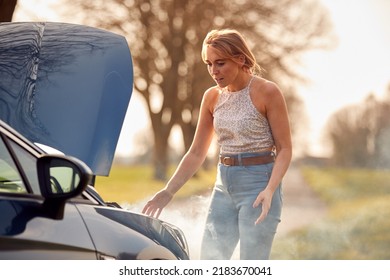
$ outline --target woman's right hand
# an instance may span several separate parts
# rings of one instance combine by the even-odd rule
[[[165,206],[172,200],[173,196],[172,194],[165,189],[163,189],[155,194],[153,198],[147,202],[142,211],[142,213],[153,217],[158,218],[162,211]]]

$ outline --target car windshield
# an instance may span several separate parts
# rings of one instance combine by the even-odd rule
[[[27,190],[11,157],[2,139],[0,137],[0,193],[26,193]]]
[[[10,143],[13,150],[15,154],[18,159],[18,161],[22,167],[25,174],[32,189],[35,194],[40,194],[39,182],[38,181],[36,163],[37,159],[31,154],[24,149],[13,141],[11,140],[10,139]]]

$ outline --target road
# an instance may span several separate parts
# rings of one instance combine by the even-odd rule
[[[285,234],[292,230],[302,227],[320,220],[326,213],[326,206],[324,202],[320,200],[307,184],[303,178],[301,173],[297,167],[292,166],[287,173],[284,180],[283,195],[284,193],[284,202],[282,216],[282,221],[278,228],[278,234]]]

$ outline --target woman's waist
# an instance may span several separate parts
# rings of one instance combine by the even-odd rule
[[[232,166],[243,165],[243,166],[250,165],[269,164],[268,163],[274,162],[276,154],[275,155],[274,147],[270,147],[265,149],[255,151],[236,153],[220,153],[219,158],[219,162],[224,165],[228,166]]]

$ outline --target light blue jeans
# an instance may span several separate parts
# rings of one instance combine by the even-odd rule
[[[265,220],[256,226],[255,222],[261,213],[261,205],[255,209],[252,206],[259,193],[266,187],[270,177],[274,163],[267,164],[244,166],[226,166],[222,164],[218,164],[217,176],[211,199],[202,242],[200,258],[208,260],[215,259],[230,259],[239,241],[240,241],[240,259],[269,259],[273,240],[276,233],[277,227],[280,222],[282,203],[282,190],[280,184],[274,193],[270,210]],[[252,156],[255,154],[241,154],[242,157],[248,156]]]

